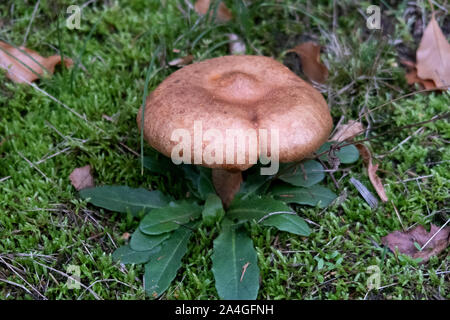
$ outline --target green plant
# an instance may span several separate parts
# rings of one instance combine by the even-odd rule
[[[95,205],[112,211],[131,214],[141,220],[138,228],[132,235],[128,244],[118,248],[113,254],[113,259],[125,264],[145,264],[145,291],[150,296],[156,298],[163,294],[175,277],[182,263],[192,231],[202,223],[206,226],[217,226],[220,230],[220,234],[214,241],[214,252],[212,256],[212,269],[218,294],[222,299],[256,299],[259,288],[259,270],[257,262],[257,255],[252,239],[247,235],[246,223],[256,223],[301,236],[308,236],[311,232],[307,223],[287,204],[298,204],[325,207],[331,203],[337,196],[325,187],[317,185],[325,176],[322,164],[314,160],[308,160],[297,163],[282,164],[279,173],[273,176],[263,176],[259,174],[259,165],[254,166],[249,172],[237,195],[225,214],[220,198],[216,195],[211,179],[211,172],[208,168],[186,165],[176,166],[169,159],[155,152],[150,156],[145,156],[143,163],[144,167],[154,173],[165,175],[173,173],[184,178],[192,197],[177,200],[156,190],[150,191],[140,188],[131,188],[124,186],[105,186],[80,190],[80,196]],[[343,163],[354,163],[360,155],[354,145],[338,148],[327,143],[319,149],[321,160],[336,159]],[[326,157],[327,150],[334,156]]]

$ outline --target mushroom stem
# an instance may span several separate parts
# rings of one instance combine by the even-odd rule
[[[239,191],[242,180],[242,176],[241,171],[230,171],[223,169],[212,169],[212,179],[215,189],[217,193],[221,199],[224,206],[227,209],[232,201],[236,193]]]

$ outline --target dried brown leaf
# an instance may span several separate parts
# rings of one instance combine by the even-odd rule
[[[320,52],[321,46],[313,42],[305,42],[298,45],[294,48],[288,52],[294,52],[300,56],[301,61],[302,69],[304,73],[309,79],[318,83],[325,83],[328,77],[328,70],[326,66],[321,62],[320,57]]]
[[[421,263],[424,263],[430,259],[430,257],[437,255],[442,251],[447,248],[450,243],[450,227],[445,227],[439,231],[440,228],[431,223],[430,232],[427,232],[423,226],[419,226],[411,230],[405,232],[399,231],[395,231],[382,238],[382,243],[390,248],[390,250],[394,252],[397,250],[401,253],[411,256],[415,259],[420,258],[422,259]],[[421,250],[416,247],[415,243],[420,246]]]
[[[220,22],[226,22],[231,20],[233,16],[231,12],[222,1],[220,3],[217,9],[216,20]],[[200,15],[204,15],[207,14],[212,2],[211,0],[197,0],[194,6],[195,11]],[[213,13],[213,7],[210,14],[212,17]]]
[[[411,85],[415,83],[419,83],[423,87],[428,90],[436,89],[437,87],[433,80],[424,80],[418,77],[416,68],[415,70],[414,68],[413,70],[409,71],[405,76],[406,79],[408,84]]]
[[[407,60],[402,60],[401,63],[407,67],[408,71],[405,75],[406,80],[409,85],[412,85],[416,83],[420,84],[422,87],[428,90],[437,89],[437,87],[433,80],[425,80],[418,77],[417,72],[416,64],[414,62]]]
[[[365,163],[367,165],[368,173],[369,178],[372,184],[380,198],[383,202],[387,202],[388,200],[383,184],[381,180],[377,175],[376,172],[378,168],[378,164],[374,165],[373,164],[372,160],[372,156],[368,148],[363,144],[356,144],[355,146],[358,148],[359,152]]]
[[[341,142],[347,140],[351,140],[358,135],[364,132],[364,128],[361,122],[353,120],[349,120],[348,123],[340,125],[336,128],[336,132],[330,140],[335,141]]]
[[[433,14],[431,19],[424,32],[418,49],[416,53],[417,65],[417,73],[418,77],[425,80],[429,79],[433,80],[437,87],[450,87],[450,45],[438,24]]]
[[[14,82],[21,83],[31,82],[46,74],[53,74],[55,66],[61,62],[61,55],[54,55],[47,58],[41,56],[35,51],[22,47],[18,49],[4,42],[0,42],[0,68],[7,70],[7,77],[14,81]],[[70,67],[73,65],[73,61],[69,58],[65,58],[64,63],[66,67]]]
[[[78,168],[77,168],[71,173],[69,177],[73,186],[74,186],[76,190],[80,190],[86,188],[93,187],[95,186],[94,181],[92,174],[91,166],[90,165],[86,165],[86,166]]]

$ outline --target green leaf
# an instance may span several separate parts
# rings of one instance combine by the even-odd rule
[[[174,206],[169,206],[162,208],[155,209],[144,217],[140,224],[139,228],[144,234],[151,235],[156,235],[172,231],[179,228],[183,224],[195,219],[201,215],[201,208],[197,204],[184,202],[184,203],[175,204]]]
[[[212,180],[211,173],[211,169],[203,167],[199,167],[200,174],[198,182],[198,190],[202,199],[205,200],[209,195],[210,194],[216,194],[216,193]]]
[[[148,262],[152,256],[160,251],[161,247],[156,247],[151,250],[145,251],[133,251],[129,245],[125,245],[120,247],[114,251],[112,255],[113,261],[119,261],[124,264],[142,264]]]
[[[142,212],[146,213],[155,208],[160,208],[166,206],[168,203],[168,198],[159,191],[151,191],[141,188],[136,189],[125,186],[103,186],[99,187],[91,188],[80,190],[80,196],[84,199],[89,199],[88,201],[94,205],[112,211],[124,213],[130,212],[136,216]]]
[[[342,147],[337,151],[335,152],[335,156],[339,159],[341,163],[348,164],[353,163],[357,161],[359,157],[359,152],[357,148],[353,145],[349,145]],[[319,154],[326,151],[329,151],[332,145],[336,145],[337,143],[326,142],[325,144],[320,147],[316,153]],[[325,154],[320,157],[323,161],[328,161],[328,156],[329,155]]]
[[[190,183],[190,188],[193,195],[200,199],[205,200],[209,194],[216,194],[215,189],[212,182],[211,173],[211,169],[199,166],[189,165],[183,165],[182,168],[185,177]]]
[[[321,258],[317,258],[316,261],[318,261],[317,270],[319,270],[323,269],[324,264],[324,260]]]
[[[310,228],[304,220],[304,219],[300,218],[297,214],[293,213],[294,214],[279,214],[273,215],[262,221],[262,225],[275,227],[280,230],[292,233],[297,235],[304,236],[309,236],[311,232]]]
[[[220,221],[225,214],[225,212],[223,208],[221,199],[215,194],[211,194],[207,197],[202,214],[202,218],[204,223],[208,226],[212,226],[215,222]]]
[[[255,219],[257,221],[270,213],[277,212],[293,212],[285,203],[274,199],[268,196],[264,196],[262,197],[257,197],[249,199],[235,199],[231,204],[226,214],[227,219],[238,220],[239,222],[243,222]]]
[[[357,148],[353,145],[349,145],[341,148],[336,154],[339,159],[340,159],[341,163],[348,164],[350,164],[356,162],[359,158],[359,152]]]
[[[214,240],[214,252],[211,259],[213,264],[212,271],[214,275],[216,288],[220,298],[228,300],[253,300],[257,298],[259,286],[259,269],[257,263],[257,255],[251,239],[243,229],[239,229],[232,227],[224,227],[218,238]]]
[[[282,173],[279,177],[281,180],[296,186],[304,187],[308,187],[318,183],[324,179],[325,175],[323,166],[319,162],[312,160],[308,160],[294,166],[292,163],[283,164],[280,168],[280,170]]]
[[[155,259],[150,260],[145,266],[144,283],[146,293],[155,299],[162,294],[169,286],[175,277],[179,268],[181,267],[181,261],[187,250],[187,244],[192,232],[191,229],[196,227],[198,223],[189,223],[189,224],[178,229],[172,233],[171,237],[162,244],[162,248],[160,252],[160,256]]]
[[[415,247],[416,247],[418,251],[422,251],[422,246],[421,248],[420,244],[415,241],[413,242],[415,243],[413,243]]]
[[[145,168],[154,173],[165,175],[168,175],[169,172],[174,172],[180,171],[180,168],[171,161],[171,159],[155,151],[149,155],[145,156],[143,164]]]
[[[294,203],[298,204],[314,206],[319,205],[320,208],[323,208],[329,205],[337,196],[336,194],[327,188],[319,185],[315,185],[308,188],[295,187],[288,185],[278,185],[271,190],[271,194],[273,194],[275,199],[280,200],[287,203]]]
[[[165,233],[158,235],[152,235],[154,236],[147,235],[141,232],[139,228],[136,230],[131,237],[130,243],[129,244],[132,250],[137,251],[147,251],[152,249],[156,247],[162,243],[165,240],[170,237],[171,233]]]
[[[240,189],[236,196],[241,195],[243,199],[255,194],[264,193],[267,189],[268,185],[270,185],[270,181],[272,180],[273,176],[269,175],[260,175],[260,166],[257,166],[254,170],[250,169],[251,171],[247,176],[243,183],[241,184]]]

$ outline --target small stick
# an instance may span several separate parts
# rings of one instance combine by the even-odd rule
[[[0,183],[5,181],[11,178],[11,176],[5,176],[7,177],[0,178]]]
[[[250,264],[250,262],[247,262],[242,268],[242,273],[241,275],[240,282],[242,282],[244,275],[247,269]]]
[[[296,213],[295,212],[287,211],[279,211],[275,212],[272,212],[264,216],[257,222],[258,224],[264,220],[270,217],[271,216],[281,214],[287,214],[296,215]]]
[[[421,249],[421,251],[425,248],[434,237],[450,222],[450,219],[448,219],[444,225],[431,237],[430,238],[423,246]]]
[[[47,179],[45,180],[52,182],[52,180],[45,175],[41,170],[28,159],[19,151],[18,152],[18,153],[29,165],[35,169],[45,178]]]
[[[339,185],[335,178],[333,173],[337,170],[330,170],[325,164],[322,159],[318,158],[319,161],[325,169],[325,173],[326,171],[330,176],[337,189],[339,189]]]
[[[391,204],[393,205],[394,209],[395,212],[399,220],[403,230],[405,231],[406,229],[404,225],[397,209],[393,201],[391,199]]]
[[[24,38],[22,45],[23,46],[25,46],[27,38],[36,14],[37,13],[40,2],[40,0],[38,0],[35,6],[33,11],[32,16],[28,25]]]

